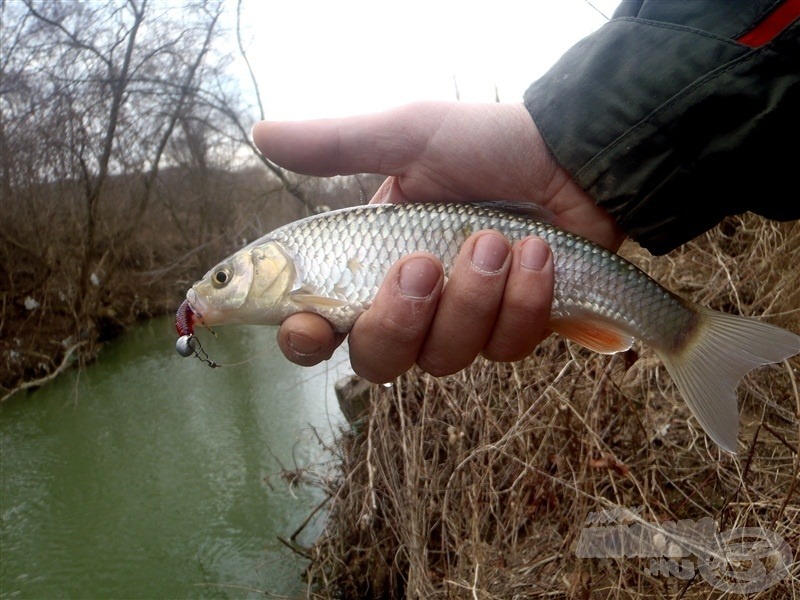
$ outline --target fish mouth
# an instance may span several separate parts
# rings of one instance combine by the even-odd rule
[[[207,325],[207,313],[206,306],[196,291],[192,288],[187,291],[186,298],[180,306],[176,314],[175,328],[179,335],[193,335],[195,325]]]

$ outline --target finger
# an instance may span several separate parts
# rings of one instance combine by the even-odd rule
[[[312,313],[298,313],[287,318],[281,326],[278,333],[278,343],[281,350],[288,360],[302,366],[312,366],[330,358],[334,351],[345,338],[345,334],[335,333],[328,322],[320,316]]]
[[[327,176],[369,172],[390,175],[400,173],[410,161],[414,160],[424,149],[428,136],[424,118],[416,117],[413,104],[384,112],[337,119],[325,119],[291,122],[274,122],[264,121],[255,125],[252,133],[253,141],[261,152],[272,161],[290,170],[310,175]],[[430,111],[425,113],[430,119]]]
[[[372,305],[356,322],[351,333],[349,343],[351,363],[356,373],[372,382],[379,383],[390,381],[403,373],[413,366],[423,344],[438,303],[444,280],[443,270],[440,262],[427,254],[415,253],[399,260],[390,269]]]
[[[544,337],[549,318],[553,292],[554,265],[551,252],[547,244],[539,238],[529,237],[514,245],[512,252],[512,262],[501,305],[489,340],[482,354],[490,360],[501,361],[511,361],[520,360],[530,354]]]
[[[485,231],[472,235],[462,247],[454,265],[452,274],[443,293],[432,325],[417,362],[422,369],[435,376],[447,375],[458,371],[470,365],[488,342],[502,299],[504,287],[510,266],[510,246],[507,240],[497,232]]]

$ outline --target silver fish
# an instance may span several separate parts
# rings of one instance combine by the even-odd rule
[[[554,257],[555,285],[549,328],[595,351],[610,354],[629,349],[636,339],[656,350],[686,402],[708,435],[725,451],[736,452],[738,429],[736,387],[743,376],[757,366],[778,362],[800,352],[800,336],[773,325],[704,308],[669,292],[632,264],[596,244],[558,228],[543,219],[541,210],[526,203],[448,203],[382,204],[353,207],[317,215],[288,224],[251,243],[213,268],[187,292],[186,300],[177,313],[178,351],[185,356],[192,354],[191,338],[195,324],[210,326],[232,323],[277,325],[294,313],[306,311],[324,316],[338,332],[348,332],[360,314],[369,307],[389,267],[400,257],[418,251],[427,251],[441,260],[448,275],[461,245],[474,232],[488,228],[501,232],[512,242],[533,234],[547,241]]]

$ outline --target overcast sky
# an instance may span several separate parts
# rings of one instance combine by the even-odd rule
[[[567,48],[602,25],[607,20],[598,10],[610,17],[619,0],[542,0],[244,0],[243,22],[249,57],[260,83],[267,119],[280,120],[340,116],[370,112],[421,99],[454,100],[456,82],[463,101],[494,101],[496,84],[501,101],[518,101],[529,84],[548,69]],[[246,86],[244,67],[238,64],[237,71]],[[231,12],[235,14],[236,0],[231,0]]]

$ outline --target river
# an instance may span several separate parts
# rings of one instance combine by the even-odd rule
[[[315,434],[329,442],[343,422],[333,391],[333,382],[350,371],[345,352],[339,351],[327,364],[305,369],[287,362],[276,347],[274,328],[244,327],[220,328],[218,338],[203,337],[207,351],[220,364],[252,359],[248,363],[212,370],[196,359],[180,358],[174,351],[175,334],[169,319],[157,319],[138,327],[103,349],[97,363],[82,371],[73,370],[31,394],[19,394],[0,406],[0,514],[0,598],[234,598],[263,597],[258,591],[295,596],[303,594],[302,570],[306,563],[278,542],[277,536],[288,537],[325,495],[312,485],[290,488],[280,476],[282,463],[287,469],[311,467],[318,472],[331,463]],[[297,541],[309,545],[321,531],[325,511],[320,511]]]

